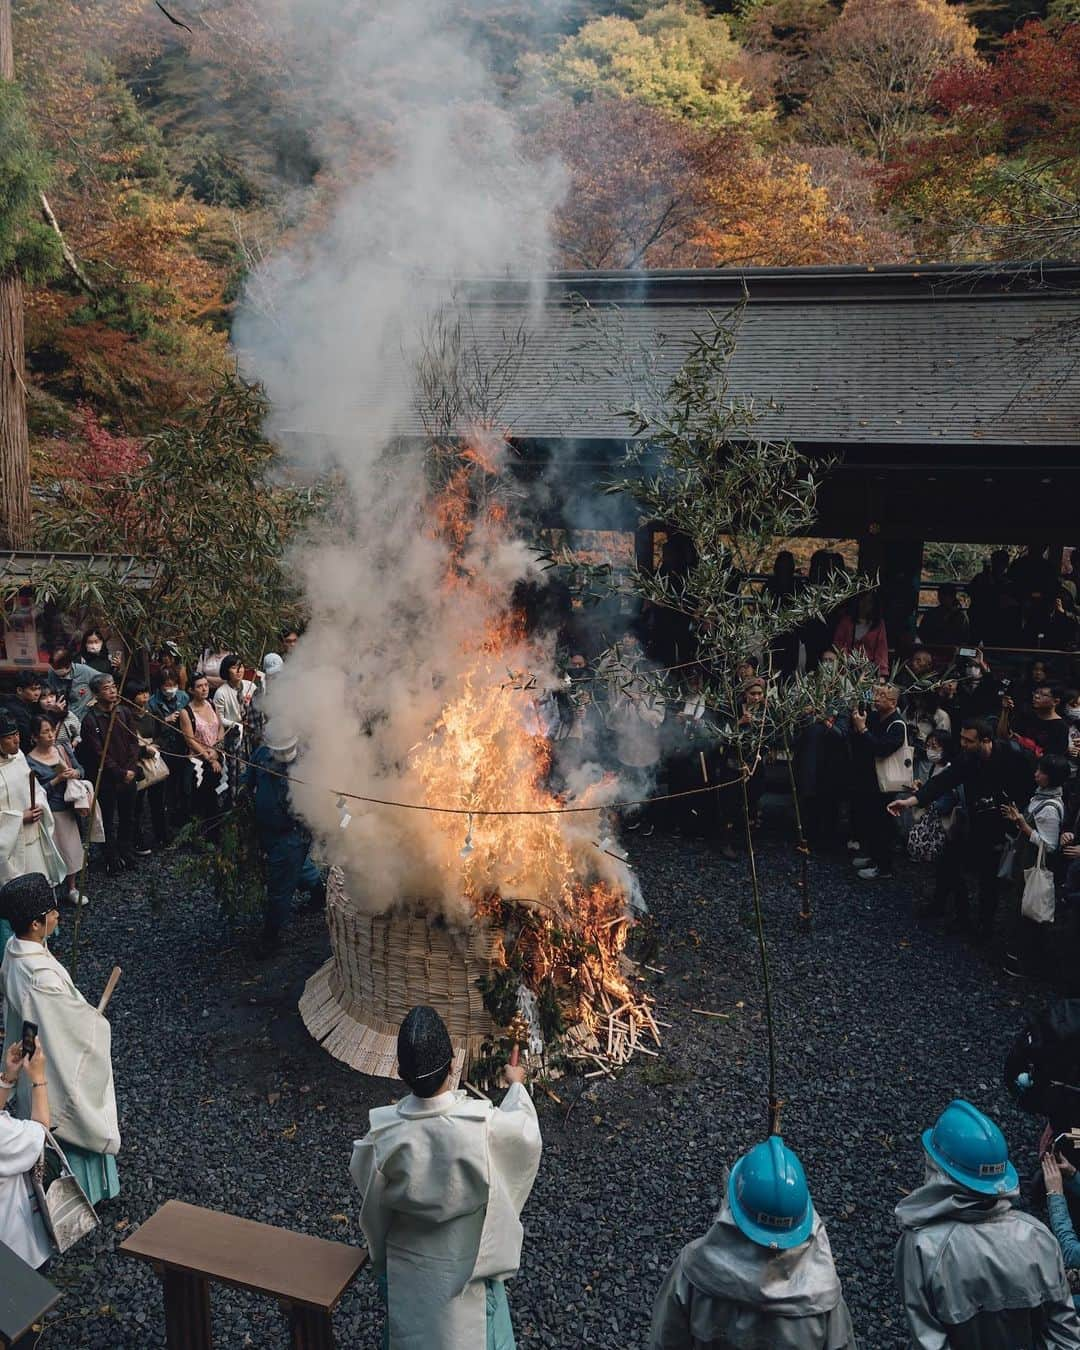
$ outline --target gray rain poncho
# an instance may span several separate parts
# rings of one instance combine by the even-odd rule
[[[927,1158],[925,1184],[897,1205],[895,1213],[903,1231],[894,1254],[896,1279],[916,1350],[1076,1350],[1080,1345],[1080,1323],[1074,1311],[1057,1242],[1047,1228],[1030,1215],[1013,1208],[1019,1194],[1017,1189],[998,1197],[981,1195],[966,1189]]]
[[[725,1178],[724,1203],[710,1231],[681,1249],[654,1303],[649,1350],[755,1350],[766,1345],[772,1350],[854,1350],[857,1344],[836,1272],[825,1228],[815,1211],[811,1236],[803,1245],[786,1251],[772,1251],[753,1242],[736,1226],[729,1205]]]

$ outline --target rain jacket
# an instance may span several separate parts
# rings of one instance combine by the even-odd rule
[[[928,1160],[926,1183],[897,1205],[895,1212],[902,1230],[895,1257],[896,1280],[916,1350],[1075,1350],[1080,1344],[1080,1324],[1072,1304],[1058,1245],[1050,1231],[1035,1218],[1014,1208],[1019,1189],[998,1197],[980,1195],[958,1184]]]
[[[836,1272],[826,1231],[816,1212],[808,1242],[787,1251],[771,1251],[751,1241],[736,1227],[727,1198],[709,1232],[682,1248],[655,1301],[648,1350],[782,1350],[854,1350],[857,1343]]]

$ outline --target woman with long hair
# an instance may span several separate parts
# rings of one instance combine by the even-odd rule
[[[179,723],[191,759],[201,764],[201,772],[196,768],[192,802],[196,814],[207,823],[207,835],[212,836],[216,831],[216,823],[221,811],[221,795],[218,790],[221,785],[224,768],[222,753],[224,730],[221,718],[210,697],[210,678],[202,672],[196,672],[189,689],[190,701],[180,712]]]

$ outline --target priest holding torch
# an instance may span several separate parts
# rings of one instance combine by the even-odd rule
[[[350,1173],[362,1196],[361,1224],[387,1303],[386,1350],[514,1350],[515,1344],[504,1282],[518,1271],[523,1233],[519,1217],[540,1167],[541,1139],[535,1110],[525,1086],[526,1073],[513,1056],[504,1073],[510,1087],[500,1107],[449,1088],[454,1050],[445,1024],[432,1008],[414,1007],[401,1025],[398,1037],[398,1071],[411,1093],[395,1105],[371,1110],[369,1134],[354,1144]]]

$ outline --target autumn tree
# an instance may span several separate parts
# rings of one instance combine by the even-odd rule
[[[555,237],[564,266],[595,268],[806,264],[846,260],[860,256],[860,241],[843,214],[833,209],[826,190],[812,185],[809,168],[784,152],[763,152],[744,133],[710,133],[627,99],[602,99],[561,107],[549,116],[533,143],[538,155],[557,153],[571,174],[571,185],[554,219]]]
[[[945,68],[961,60],[975,64],[977,32],[959,9],[943,0],[849,0],[840,16],[815,42],[813,53],[813,88],[804,113],[804,129],[809,138],[826,143],[841,143],[871,152],[881,161],[888,159],[896,149],[928,125],[933,104],[931,89],[934,78]]]
[[[825,31],[837,19],[838,9],[828,0],[769,0],[745,7],[738,28],[739,35],[747,50],[769,57],[773,64],[776,96],[782,112],[788,115],[798,112],[809,97],[812,83],[811,66],[815,45]]]
[[[935,78],[931,90],[940,123],[936,130],[909,146],[885,181],[888,198],[894,210],[937,256],[981,259],[1080,258],[1080,161],[1075,150],[1080,141],[1080,23],[1032,23],[1007,36],[995,60],[983,66],[957,62]]]
[[[587,22],[578,33],[565,39],[550,56],[530,56],[522,62],[523,71],[546,88],[579,100],[594,96],[626,97],[713,131],[737,126],[756,133],[769,124],[772,113],[767,100],[757,96],[745,79],[751,68],[723,17],[708,12],[698,0],[670,0],[636,21],[611,15]]]

